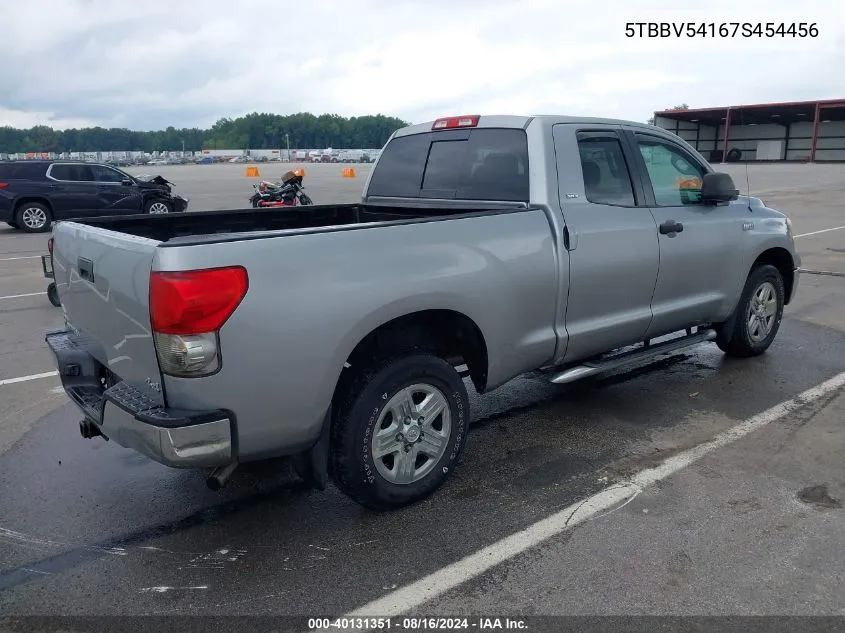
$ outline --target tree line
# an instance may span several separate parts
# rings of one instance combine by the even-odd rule
[[[28,129],[18,129],[7,126],[0,128],[0,153],[51,152],[141,151],[145,152],[218,149],[314,149],[330,147],[340,149],[381,148],[395,130],[409,124],[397,118],[379,114],[348,118],[333,114],[316,115],[309,113],[282,115],[266,113],[253,113],[239,118],[221,118],[209,129],[169,127],[159,131],[137,131],[121,128],[108,128],[99,127],[59,130],[46,126],[38,126]]]

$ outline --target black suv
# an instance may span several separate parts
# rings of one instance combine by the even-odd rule
[[[65,161],[23,160],[0,163],[0,221],[27,232],[43,232],[49,230],[53,221],[73,218],[150,213],[184,212],[189,200],[172,194],[171,183],[160,176],[150,177],[134,177],[114,167],[98,163]]]

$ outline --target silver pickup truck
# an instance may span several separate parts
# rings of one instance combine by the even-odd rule
[[[233,210],[66,221],[55,225],[51,252],[66,328],[46,335],[67,394],[85,415],[79,429],[84,438],[104,437],[171,467],[210,469],[209,486],[219,489],[239,463],[290,455],[300,475],[322,490],[330,479],[357,503],[378,510],[398,507],[428,496],[451,474],[466,442],[470,415],[467,384],[483,394],[522,374],[535,371],[557,384],[627,367],[688,346],[712,342],[728,355],[746,358],[763,353],[772,343],[797,284],[799,263],[789,218],[754,198],[739,195],[729,174],[717,173],[693,148],[671,133],[652,126],[615,120],[544,116],[460,116],[403,128],[392,134],[368,176],[360,203],[273,210]]]

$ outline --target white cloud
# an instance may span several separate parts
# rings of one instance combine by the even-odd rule
[[[31,111],[13,110],[0,107],[0,125],[11,126],[11,127],[27,129],[35,126],[44,125],[59,129],[87,127],[92,127],[100,124],[96,121],[91,119],[79,118],[64,118],[53,112]]]
[[[779,100],[845,97],[845,81],[837,71],[845,60],[845,4],[827,0],[779,1],[676,0],[666,3],[607,0],[599,5],[560,0],[402,0],[316,0],[294,5],[264,0],[174,2],[170,0],[28,0],[0,0],[0,15],[4,16],[4,60],[0,68],[0,124],[25,125],[35,121],[59,127],[91,122],[145,129],[168,126],[207,126],[222,116],[236,116],[252,111],[336,113],[348,116],[382,112],[416,122],[451,113],[553,113],[594,115],[644,120],[656,109],[684,102],[696,107]],[[817,37],[717,37],[721,23],[816,23]],[[626,37],[627,24],[653,21],[715,23],[716,37]]]

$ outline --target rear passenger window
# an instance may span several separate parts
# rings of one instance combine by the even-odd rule
[[[94,179],[90,166],[81,164],[62,164],[58,163],[53,165],[50,171],[50,176],[57,180],[75,182],[92,182]]]
[[[27,179],[36,179],[44,176],[46,165],[43,163],[16,163],[6,164],[0,163],[0,180]]]
[[[527,138],[524,130],[483,128],[462,132],[464,138],[448,138],[449,132],[430,132],[395,138],[387,144],[372,175],[367,193],[370,196],[528,202],[529,198],[529,182]]]
[[[619,140],[611,137],[579,138],[578,143],[586,197],[589,202],[617,206],[636,206],[630,174]]]

